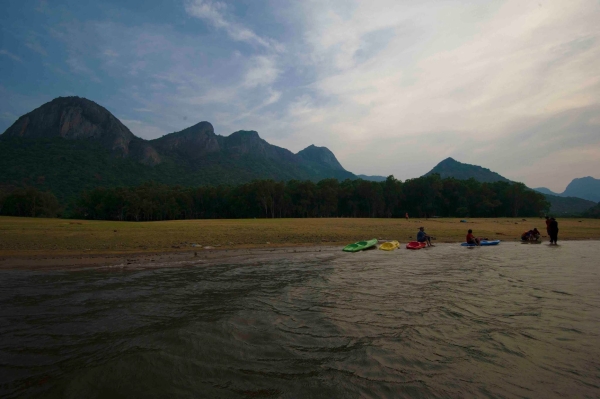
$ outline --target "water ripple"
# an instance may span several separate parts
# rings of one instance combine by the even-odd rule
[[[139,270],[89,270],[65,272],[1,271],[0,287],[0,397],[120,398],[142,397],[217,398],[325,398],[570,397],[600,397],[600,278],[597,261],[600,257],[599,243],[568,242],[556,248],[505,243],[497,247],[468,249],[453,245],[441,245],[429,250],[324,254],[319,260],[282,259],[248,264],[158,268]]]

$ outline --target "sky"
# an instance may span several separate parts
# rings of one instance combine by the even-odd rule
[[[421,176],[446,157],[485,167],[532,187],[544,186],[560,193],[574,177],[600,176],[600,0],[461,0],[309,0],[295,1],[261,0],[218,1],[206,0],[104,0],[98,3],[75,0],[2,0],[0,17],[0,133],[20,116],[57,97],[75,95],[93,100],[109,110],[137,135],[150,140],[206,120],[212,123],[217,134],[228,135],[237,130],[256,130],[266,141],[296,152],[312,144],[329,147],[346,169],[358,174],[393,176],[402,180]]]

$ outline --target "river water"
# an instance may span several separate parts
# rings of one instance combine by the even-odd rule
[[[482,397],[505,398],[600,397],[600,242],[563,242],[557,247],[503,243],[497,247],[467,248],[445,243],[426,250],[369,251],[355,254],[327,251],[311,257],[282,257],[256,262],[139,269],[103,268],[72,271],[0,271],[0,397],[98,398],[317,398]]]

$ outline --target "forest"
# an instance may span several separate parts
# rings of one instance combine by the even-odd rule
[[[84,192],[71,203],[61,208],[54,194],[33,189],[18,189],[8,194],[0,195],[0,215],[57,217],[58,216],[97,220],[150,221],[187,219],[246,218],[299,218],[332,217],[377,218],[404,217],[405,213],[417,217],[512,217],[539,216],[547,213],[549,205],[542,194],[532,191],[522,184],[505,182],[481,183],[473,180],[440,179],[439,174],[407,180],[403,182],[390,176],[383,182],[326,179],[318,182],[293,180],[286,182],[278,182],[271,180],[257,180],[250,183],[234,186],[225,185],[192,187],[170,186],[150,182],[135,187],[97,188]]]
[[[286,182],[278,182],[271,180],[257,180],[250,183],[234,186],[225,185],[192,187],[170,186],[150,182],[135,187],[97,188],[84,192],[70,204],[63,204],[62,208],[52,193],[39,191],[33,188],[15,190],[7,194],[0,193],[0,215],[63,217],[103,220],[138,221],[221,218],[296,218],[319,217],[404,217],[405,213],[417,217],[502,217],[537,216],[547,213],[549,206],[543,195],[528,189],[524,184],[503,182],[481,183],[474,180],[441,179],[437,174],[408,180],[403,182],[390,176],[383,182],[326,179],[318,182],[293,180]]]

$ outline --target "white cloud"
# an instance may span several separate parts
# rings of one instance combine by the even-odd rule
[[[191,0],[186,3],[186,10],[189,15],[207,21],[217,28],[225,30],[232,39],[237,41],[241,41],[261,46],[272,50],[283,51],[283,46],[275,40],[261,37],[250,29],[235,21],[227,12],[227,5],[221,1],[201,0]]]
[[[259,86],[268,86],[273,84],[280,74],[280,70],[277,68],[275,60],[271,57],[263,56],[256,56],[246,62],[250,65],[244,76],[243,87],[252,88]]]
[[[26,41],[25,43],[26,47],[39,54],[45,56],[49,55],[48,54],[47,50],[42,46],[36,37],[32,34]]]
[[[530,122],[539,129],[545,128],[542,122],[562,113],[600,104],[597,93],[600,87],[600,26],[600,11],[593,1],[577,0],[566,5],[560,1],[545,1],[541,8],[538,3],[459,1],[412,3],[374,0],[369,2],[332,1],[303,3],[305,51],[300,61],[313,67],[315,78],[310,86],[312,101],[305,97],[288,107],[291,135],[313,141],[327,141],[346,167],[358,173],[394,175],[404,179],[422,174],[446,156],[456,156],[462,161],[481,164],[505,174],[512,171],[527,181],[529,173],[511,169],[510,165],[528,164],[546,155],[536,151],[540,143],[529,142],[517,158],[510,149],[524,143],[519,135]],[[578,120],[574,113],[566,114],[574,117],[538,140],[568,134]],[[588,159],[588,168],[600,167],[599,160]],[[578,144],[562,140],[562,146],[573,146]]]
[[[241,129],[255,129],[268,141],[295,151],[312,144],[329,146],[346,168],[357,173],[393,175],[402,179],[420,176],[446,156],[481,165],[533,186],[545,185],[558,190],[575,176],[591,174],[600,167],[596,154],[600,106],[600,11],[595,0],[526,2],[514,0],[422,0],[416,3],[393,0],[308,0],[300,2],[245,2],[244,18],[240,17],[241,3],[207,0],[186,0],[183,7],[194,23],[131,24],[111,18],[86,21],[65,20],[51,26],[51,37],[65,44],[66,62],[71,71],[114,85],[116,95],[105,98],[144,138],[179,130],[201,120],[209,120],[222,135]],[[537,168],[550,166],[554,158],[562,173],[552,174],[555,183],[543,179]],[[575,160],[578,149],[590,150]],[[49,39],[36,35],[43,44],[50,45]],[[201,20],[212,29],[198,29]]]
[[[87,66],[84,60],[80,57],[74,55],[70,55],[67,59],[66,62],[69,67],[73,73],[75,73],[87,76],[89,79],[95,82],[100,82],[100,80],[96,74],[91,68]]]
[[[18,62],[23,63],[23,60],[18,56],[6,50],[0,50],[0,55],[2,55],[11,59],[14,61]]]

